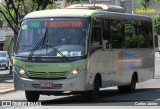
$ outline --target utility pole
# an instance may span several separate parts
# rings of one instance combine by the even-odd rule
[[[120,1],[122,0],[115,0],[115,5],[118,6],[120,5]]]
[[[115,5],[118,5],[118,0],[115,0]]]
[[[134,4],[133,0],[131,1],[132,9],[132,14],[134,14]]]

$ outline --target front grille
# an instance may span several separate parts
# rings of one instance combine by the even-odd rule
[[[53,78],[54,79],[62,78],[66,78],[68,72],[67,71],[63,72],[38,72],[28,71],[28,73],[29,77],[34,78],[42,78],[46,79],[44,78],[51,79]]]

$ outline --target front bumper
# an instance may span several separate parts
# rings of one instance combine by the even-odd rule
[[[87,76],[87,72],[85,71],[82,72],[77,75],[76,77],[67,79],[47,79],[49,80],[43,79],[34,79],[24,78],[19,75],[16,71],[13,71],[14,75],[14,86],[16,90],[21,90],[38,91],[82,91],[89,90],[91,89],[91,85],[89,85],[87,79],[86,80]],[[41,85],[39,85],[43,82],[50,82],[54,84],[53,87],[41,87]]]

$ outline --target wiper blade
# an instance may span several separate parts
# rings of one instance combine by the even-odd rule
[[[68,60],[68,59],[64,54],[51,44],[49,43],[46,44],[49,46],[51,46],[51,49],[55,51],[59,54],[66,60]]]
[[[28,58],[30,61],[35,51],[38,47],[42,40],[46,37],[48,29],[49,28],[46,28],[45,33],[45,34],[40,37],[36,44],[31,51],[28,57]]]

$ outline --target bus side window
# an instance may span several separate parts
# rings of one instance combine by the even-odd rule
[[[137,32],[137,28],[136,30],[137,26],[136,28],[137,22],[133,20],[127,20],[124,22],[125,32],[125,40],[126,48],[137,48],[138,46],[138,42],[137,33],[136,35]],[[143,36],[142,39],[144,39]]]
[[[107,47],[107,49],[110,48],[110,37],[109,24],[109,20],[105,19],[103,21],[103,43],[106,49]]]
[[[112,47],[114,49],[120,49],[125,47],[125,42],[124,31],[123,20],[121,20],[111,19],[110,22],[110,33],[111,31],[110,35],[111,33]]]
[[[101,22],[99,21],[95,21],[94,23],[93,21],[93,26],[91,40],[91,45],[97,47],[95,46],[99,47],[102,46],[102,40],[101,35],[102,37],[101,30],[102,32],[101,27]]]
[[[148,22],[149,29],[148,27],[149,32],[150,42],[151,49],[152,47],[153,49],[153,35],[152,26],[152,22]]]
[[[152,31],[152,27],[151,29],[152,25],[148,22],[144,21],[138,21],[138,25],[137,23],[138,29],[138,33],[137,31],[138,36],[139,48],[146,48],[153,47],[153,43],[150,42],[153,42]]]

